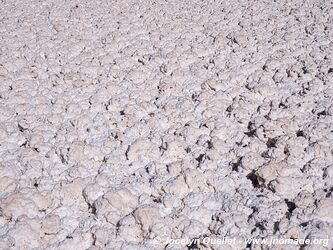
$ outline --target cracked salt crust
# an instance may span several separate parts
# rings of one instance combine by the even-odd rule
[[[302,249],[333,249],[333,222],[331,216],[333,184],[333,102],[332,2],[319,0],[270,2],[258,1],[141,1],[41,2],[3,1],[0,12],[1,55],[0,66],[0,249],[188,249],[185,245],[166,245],[164,239],[236,238],[238,243],[231,246],[199,243],[190,249],[269,249],[263,245],[246,245],[242,238],[330,238],[328,246],[304,245]],[[161,244],[155,244],[157,239],[162,239]],[[282,246],[291,250],[295,246]]]

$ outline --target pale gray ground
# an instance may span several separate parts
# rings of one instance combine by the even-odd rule
[[[219,237],[254,238],[333,238],[333,108],[332,104],[333,88],[333,35],[332,2],[324,0],[262,1],[176,1],[121,0],[117,1],[46,1],[2,0],[0,9],[0,249],[186,249],[186,246],[154,244],[154,239]],[[325,249],[325,246],[261,246],[240,242],[231,249]],[[197,244],[188,248],[213,249],[228,249],[228,247]],[[326,249],[333,248],[332,239]]]

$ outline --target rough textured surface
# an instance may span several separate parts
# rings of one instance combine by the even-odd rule
[[[261,1],[131,1],[42,1],[2,0],[0,14],[0,249],[31,249],[181,249],[187,246],[154,244],[154,239],[173,238],[199,239],[204,237],[267,238],[278,236],[285,238],[333,238],[332,200],[333,196],[333,86],[333,31],[332,2],[323,0]],[[258,249],[268,247],[240,244],[229,249]],[[198,244],[189,248],[227,249],[227,246],[213,246]],[[318,249],[318,246],[302,246],[302,249]],[[333,249],[331,240],[326,249]]]

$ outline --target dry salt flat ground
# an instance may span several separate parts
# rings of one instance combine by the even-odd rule
[[[333,245],[333,118],[333,29],[332,2],[322,0],[260,1],[201,1],[117,0],[71,1],[1,0],[0,7],[0,249],[284,249],[332,249]],[[243,238],[269,239],[273,237],[300,239],[331,239],[326,245],[282,245],[271,246],[246,243]],[[234,245],[217,245],[202,242],[205,237],[220,239],[224,237],[238,239]],[[189,246],[167,242],[168,238],[198,240]]]

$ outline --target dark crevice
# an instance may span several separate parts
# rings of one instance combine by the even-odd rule
[[[288,210],[286,213],[286,216],[289,220],[291,217],[293,212],[296,208],[296,207],[295,203],[290,201],[287,199],[285,199],[285,203],[287,204]]]
[[[277,139],[273,138],[268,138],[267,143],[266,141],[266,145],[268,148],[272,148],[272,147],[276,148]]]
[[[199,163],[199,164],[203,162],[205,158],[206,155],[205,154],[201,154],[196,158],[195,158]]]
[[[254,125],[256,125],[250,121],[248,124],[247,129],[249,130],[246,132],[244,132],[244,134],[250,137],[254,137],[252,136],[256,135],[256,129]]]
[[[299,226],[304,228],[308,226],[309,222],[304,222],[299,225]]]
[[[305,133],[301,130],[298,130],[296,133],[297,137],[305,137],[304,134]]]
[[[232,171],[234,171],[238,172],[239,171],[239,167],[242,165],[242,161],[243,157],[240,157],[237,161],[236,163],[232,163],[231,165],[232,167]]]
[[[249,179],[251,181],[254,188],[259,188],[260,186],[257,175],[256,176],[255,171],[253,171],[246,176],[248,180]]]
[[[276,234],[279,230],[279,223],[281,222],[276,222],[275,221],[274,226],[273,230],[274,228],[273,234]]]
[[[322,116],[326,116],[329,114],[325,111],[325,110],[318,113],[317,114],[318,117]]]

